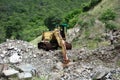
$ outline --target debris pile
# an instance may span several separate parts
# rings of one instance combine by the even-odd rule
[[[70,60],[71,61],[67,66],[62,64],[62,55],[61,50],[51,51],[47,51],[39,50],[35,47],[29,43],[24,41],[18,40],[6,40],[8,41],[1,44],[0,45],[0,80],[21,80],[26,79],[26,78],[30,80],[37,76],[38,79],[36,80],[39,80],[43,78],[45,80],[94,80],[92,79],[101,80],[120,80],[120,67],[119,60],[120,62],[119,55],[119,48],[120,46],[110,46],[98,48],[94,50],[90,50],[86,48],[81,49],[77,50],[79,49],[68,50],[67,53]]]
[[[13,80],[14,79],[10,77],[16,76],[18,78],[16,79],[32,78],[32,76],[36,75],[36,69],[30,64],[25,63],[24,59],[25,61],[26,59],[24,58],[28,58],[25,56],[29,55],[30,57],[31,53],[29,52],[35,51],[31,49],[34,48],[33,46],[28,43],[24,41],[16,40],[6,40],[8,41],[1,44],[0,45],[0,72],[1,76],[0,77]]]

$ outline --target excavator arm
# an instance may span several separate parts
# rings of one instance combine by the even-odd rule
[[[57,41],[59,46],[62,48],[63,60],[64,62],[63,63],[67,64],[69,61],[67,54],[67,52],[65,42],[62,37],[60,33],[60,30],[59,29],[55,29],[53,33]]]

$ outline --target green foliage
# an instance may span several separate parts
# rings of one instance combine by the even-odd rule
[[[94,40],[98,42],[99,42],[103,41],[101,39],[101,37],[97,36],[97,38],[96,36]]]
[[[17,17],[9,17],[9,21],[5,23],[8,25],[5,26],[6,34],[6,38],[12,38],[12,37],[16,39],[20,39],[21,38],[20,35],[20,31],[22,31],[23,27],[21,24],[22,22],[21,18]]]
[[[117,25],[114,23],[110,21],[111,22],[106,22],[106,29],[113,30],[117,29]]]
[[[87,3],[84,3],[82,6],[83,12],[85,12],[91,9],[103,0],[91,0]]]
[[[76,10],[69,12],[66,16],[65,14],[64,21],[64,22],[68,23],[70,27],[68,28],[73,28],[77,21],[78,21],[78,17],[80,13],[81,15],[82,11],[81,9],[76,9]]]
[[[50,29],[52,29],[51,26],[56,26],[53,24],[58,24],[60,22],[56,22],[54,23],[54,20],[58,19],[62,19],[62,22],[68,23],[70,27],[69,28],[75,27],[74,26],[78,20],[78,16],[85,11],[84,10],[84,9],[86,5],[83,7],[82,6],[83,3],[89,4],[87,5],[91,7],[90,8],[99,2],[100,0],[65,0],[55,1],[57,0],[27,0],[29,1],[23,0],[1,0],[0,5],[0,29],[4,30],[0,33],[3,33],[3,35],[0,40],[0,42],[4,41],[7,38],[17,39],[21,39],[25,40],[30,41],[40,35],[44,31],[48,29],[44,26],[49,26]]]
[[[116,23],[113,22],[115,19],[117,15],[118,14],[114,13],[116,12],[111,9],[108,9],[104,11],[99,18],[99,19],[105,23],[106,29],[113,30],[113,29],[117,29],[117,27]]]
[[[102,14],[99,19],[103,21],[104,22],[105,22],[109,20],[114,20],[116,18],[116,14],[112,9],[109,9],[105,10]]]
[[[80,14],[81,12],[82,14],[82,10],[80,9],[76,9],[76,10],[69,12],[65,17],[66,22],[69,22],[69,20],[74,18],[75,16]]]
[[[69,28],[73,28],[76,23],[78,20],[78,18],[74,18],[70,20],[69,23]]]
[[[84,3],[82,6],[83,12],[85,12],[89,10],[90,10],[90,2],[88,3]]]
[[[38,36],[39,36],[45,31],[47,31],[47,27],[43,26],[37,26],[39,27],[34,29],[28,28],[28,30],[24,30],[21,32],[22,36],[22,40],[25,40],[30,41],[34,39]]]
[[[1,27],[0,28],[0,43],[4,41],[5,41],[5,29]]]
[[[95,6],[100,2],[103,0],[91,0],[87,2],[82,4],[80,8],[72,11],[70,12],[64,17],[65,21],[66,22],[71,26],[69,28],[75,27],[73,26],[77,23],[78,19],[79,15],[82,14],[82,13],[87,11],[91,9]],[[82,23],[84,25],[87,23],[88,24],[90,23],[85,22],[78,22],[78,23]]]
[[[75,1],[69,0],[62,0],[58,1],[54,0],[1,0],[0,3],[0,29],[4,31],[0,32],[4,34],[0,34],[1,37],[0,42],[4,41],[6,38],[21,39],[29,41],[35,38],[41,34],[47,28],[44,25],[44,20],[50,18],[51,15],[57,15],[58,19],[60,16],[60,18],[64,16],[66,14],[70,12],[80,8],[80,6],[83,2],[90,1],[88,0],[73,0]],[[78,10],[71,14],[73,15],[78,13]],[[49,23],[46,24],[50,24],[50,21]],[[44,27],[41,27],[42,26]]]
[[[82,29],[94,26],[95,20],[94,18],[88,18],[83,20],[81,19],[80,18],[77,24],[79,24],[81,28]]]
[[[117,60],[117,64],[120,68],[120,59]]]
[[[45,27],[46,26],[47,26],[49,30],[53,30],[57,25],[61,23],[61,19],[56,16],[50,16],[44,20]]]
[[[90,0],[90,4],[92,8],[93,7],[95,6],[103,0]]]

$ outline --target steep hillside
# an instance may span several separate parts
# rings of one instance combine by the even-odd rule
[[[109,36],[108,36],[110,31],[114,29],[119,30],[120,28],[120,14],[119,16],[120,10],[119,4],[120,2],[117,0],[111,0],[113,1],[106,0],[102,0],[102,1],[97,4],[98,5],[90,6],[90,7],[88,11],[86,11],[84,10],[86,6],[82,7],[83,11],[82,13],[77,12],[75,15],[73,11],[71,14],[72,17],[71,18],[69,14],[69,21],[71,25],[72,22],[72,26],[74,22],[74,25],[75,23],[74,28],[69,29],[67,33],[67,40],[70,42],[72,42],[74,48],[78,48],[87,47],[91,49],[93,49],[97,47],[109,45],[110,43]],[[36,38],[35,40],[31,41],[32,43],[36,45],[40,40],[40,38]]]
[[[61,51],[63,50],[52,50],[46,51],[37,48],[28,42],[21,40],[11,40],[7,39],[6,42],[0,44],[0,80],[120,80],[120,14],[119,16],[120,11],[119,0],[99,0],[102,1],[92,6],[93,4],[92,2],[88,3],[85,3],[82,8],[82,12],[78,10],[72,11],[69,15],[68,13],[67,18],[69,18],[69,23],[73,22],[72,25],[75,24],[74,28],[69,29],[67,33],[67,38],[68,42],[71,42],[73,46],[73,50],[67,50],[67,55],[70,61],[69,64],[63,64],[63,57]],[[30,42],[34,44],[34,45],[38,43],[40,41],[41,37],[41,35],[34,40]],[[0,33],[2,34],[4,32],[4,28]],[[68,2],[71,0],[63,0]],[[4,0],[5,3],[6,2],[8,0]],[[8,30],[8,32],[11,28],[11,26]],[[96,0],[90,0],[93,1],[98,1]],[[53,1],[55,0],[51,0],[51,2]],[[32,29],[31,27],[28,28]],[[34,33],[34,30],[30,30],[33,31]],[[2,29],[1,26],[0,29]],[[23,1],[25,0],[20,0]],[[19,23],[14,23],[17,24]]]
[[[75,35],[73,39],[72,38],[73,45],[75,48],[86,47],[93,49],[97,47],[109,45],[111,44],[110,41],[110,36],[109,36],[111,31],[120,30],[120,9],[119,2],[120,4],[119,0],[101,0],[103,1],[99,3],[99,4],[89,11],[85,13],[79,15],[79,19],[76,25],[74,26],[80,29],[79,30]],[[119,36],[116,38],[120,38]],[[113,35],[115,34],[114,32]],[[71,34],[73,34],[72,32]]]

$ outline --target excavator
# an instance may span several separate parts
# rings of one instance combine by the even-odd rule
[[[72,45],[66,41],[66,30],[67,32],[66,27],[68,25],[64,24],[60,24],[62,25],[58,25],[52,30],[47,32],[43,32],[42,37],[42,41],[38,43],[38,48],[41,49],[48,51],[51,50],[55,50],[59,48],[62,48],[63,62],[64,64],[68,64],[70,61],[68,58],[67,54],[67,50],[71,50],[72,49]]]

